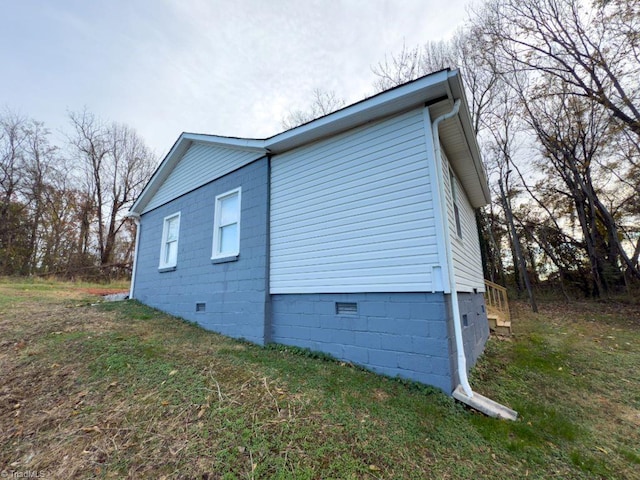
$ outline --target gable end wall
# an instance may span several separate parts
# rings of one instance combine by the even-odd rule
[[[253,151],[193,143],[163,183],[144,209],[144,213],[148,212],[189,192],[248,164],[262,156]]]
[[[231,337],[242,338],[263,345],[269,333],[265,331],[266,311],[268,307],[267,270],[268,160],[263,158],[205,185],[150,212],[142,215],[134,291],[134,298],[146,304],[166,312],[197,323],[206,328]],[[211,263],[215,196],[242,186],[240,241],[240,253],[237,261],[225,263]],[[158,268],[164,217],[181,211],[177,266],[174,271],[160,272]],[[206,303],[206,312],[196,312],[196,303]]]

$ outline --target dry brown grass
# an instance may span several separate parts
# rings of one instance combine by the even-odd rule
[[[108,478],[135,477],[155,478],[197,475],[202,478],[219,478],[221,470],[210,457],[225,454],[230,458],[229,471],[251,476],[268,452],[264,449],[255,451],[239,438],[226,439],[227,410],[236,413],[252,434],[276,435],[293,425],[317,421],[317,415],[307,410],[309,396],[287,391],[286,385],[273,380],[260,367],[249,371],[219,357],[220,346],[241,352],[247,347],[210,335],[201,343],[202,331],[193,327],[187,327],[195,348],[185,352],[184,343],[170,341],[170,336],[184,336],[184,324],[177,322],[160,330],[157,321],[127,325],[116,319],[117,315],[92,306],[100,298],[87,295],[95,289],[77,288],[54,292],[26,289],[19,291],[11,290],[5,299],[0,322],[0,368],[3,373],[0,385],[0,423],[4,444],[0,452],[0,471],[37,472],[55,478],[64,478],[104,476]],[[100,373],[90,366],[100,352],[87,352],[88,341],[99,341],[102,336],[110,342],[127,339],[126,334],[135,338],[127,357],[111,356],[107,361],[125,361],[123,365],[113,363]],[[130,365],[125,362],[142,360],[136,355],[148,348],[150,361],[157,361],[155,349],[162,355],[160,370],[164,367],[164,377],[155,383],[144,378],[146,365]],[[197,384],[185,391],[184,376],[193,377]]]
[[[0,471],[39,472],[46,478],[316,479],[323,478],[515,478],[634,479],[640,464],[640,377],[640,313],[636,307],[610,304],[545,304],[537,316],[516,304],[515,336],[507,341],[492,340],[472,379],[477,390],[517,409],[521,415],[519,422],[500,422],[469,412],[440,392],[375,376],[346,364],[317,359],[315,355],[281,349],[266,350],[224,338],[132,302],[94,305],[101,299],[86,291],[93,286],[48,283],[18,284],[0,280]]]

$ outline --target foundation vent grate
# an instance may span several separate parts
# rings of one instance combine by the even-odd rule
[[[336,302],[335,306],[336,308],[336,314],[343,315],[357,315],[358,311],[357,303],[353,302]]]

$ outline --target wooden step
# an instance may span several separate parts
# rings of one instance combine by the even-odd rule
[[[484,294],[487,316],[491,331],[499,335],[511,335],[511,327],[510,316],[507,292],[506,288],[485,279],[485,294]]]
[[[487,317],[491,331],[499,335],[511,335],[511,321],[504,319],[501,315],[494,313],[488,313]]]

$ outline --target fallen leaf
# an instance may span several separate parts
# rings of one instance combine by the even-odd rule
[[[97,426],[94,426],[90,427],[82,427],[82,431],[89,433],[90,432],[94,432],[101,433],[101,431],[99,427]]]
[[[174,369],[174,371],[173,369],[170,373],[169,371],[169,376],[171,376],[175,375],[178,371]]]
[[[197,416],[198,420],[199,419],[206,413],[206,411],[209,406],[210,405],[206,404],[201,406]]]
[[[369,470],[374,471],[380,471],[380,468],[377,466],[373,464],[369,465]]]

